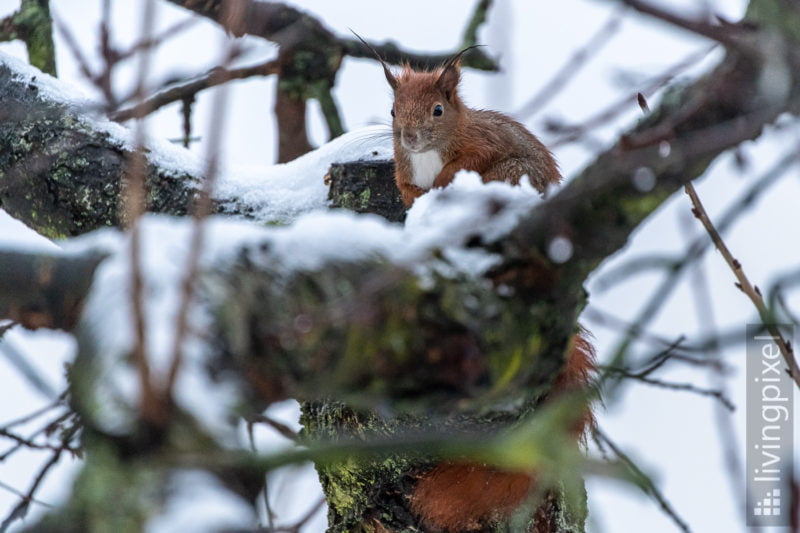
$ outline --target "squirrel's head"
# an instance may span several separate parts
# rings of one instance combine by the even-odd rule
[[[386,78],[394,93],[394,101],[391,109],[393,134],[396,146],[411,152],[421,152],[443,149],[450,143],[459,123],[463,119],[465,108],[458,94],[458,86],[460,79],[460,66],[462,55],[475,46],[468,47],[453,56],[439,68],[432,71],[415,71],[409,65],[405,65],[399,75],[395,76],[374,48],[373,48],[356,33],[352,32],[373,53],[382,65]]]
[[[458,86],[460,78],[460,60],[463,51],[434,71],[416,71],[406,64],[396,77],[384,64],[386,78],[394,93],[394,101],[391,111],[394,138],[408,152],[423,152],[434,149],[439,151],[449,143],[463,116],[464,106],[458,94]]]

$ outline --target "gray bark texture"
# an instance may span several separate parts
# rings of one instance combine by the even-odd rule
[[[98,130],[86,110],[74,109],[41,96],[35,81],[20,76],[5,64],[0,64],[0,193],[0,207],[50,239],[74,236],[105,226],[120,226],[122,218],[121,192],[126,181],[126,172],[133,153],[123,142],[104,131]],[[185,215],[198,188],[199,177],[149,164],[147,168],[146,193],[148,210],[175,215]]]

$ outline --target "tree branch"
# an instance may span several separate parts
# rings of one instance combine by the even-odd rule
[[[132,119],[141,118],[164,106],[177,101],[185,101],[194,97],[198,92],[227,82],[236,79],[242,79],[254,76],[265,76],[276,74],[279,70],[278,61],[272,60],[261,64],[237,69],[229,69],[221,67],[216,68],[197,78],[164,88],[133,107],[122,109],[110,114],[110,118],[115,121],[122,122]]]
[[[7,41],[19,39],[25,43],[28,51],[30,63],[46,73],[56,76],[55,46],[52,35],[52,19],[50,13],[49,0],[22,0],[18,10],[0,21],[0,41]]]
[[[344,131],[331,91],[344,56],[375,59],[373,52],[364,44],[352,39],[338,37],[315,17],[282,3],[245,0],[171,0],[171,2],[217,22],[227,31],[237,36],[246,34],[262,37],[277,44],[279,48],[276,112],[279,136],[278,163],[287,162],[311,150],[305,124],[306,100],[312,98],[319,100],[331,139],[339,135]],[[433,68],[442,64],[456,52],[434,55],[409,53],[400,49],[392,43],[374,46],[388,63],[408,62],[418,68]],[[471,49],[463,57],[463,66],[487,70],[498,70],[497,64],[480,49]],[[484,21],[490,3],[484,0],[479,3],[465,34],[465,39],[474,38],[478,28]]]
[[[690,19],[640,0],[620,0],[623,4],[632,8],[639,12],[695,34],[708,38],[733,49],[752,49],[740,38],[744,29],[733,25],[721,26],[716,26],[704,21]]]
[[[105,256],[101,254],[90,254],[85,256],[45,255],[47,254],[0,251],[0,318],[14,320],[29,329],[45,328],[71,330],[76,324],[81,312],[83,302],[88,292],[94,271]]]
[[[785,339],[775,323],[774,314],[769,311],[758,287],[752,285],[744,271],[741,264],[732,254],[710,219],[693,185],[689,183],[685,188],[687,194],[690,198],[693,206],[693,214],[703,225],[711,239],[731,269],[738,282],[737,286],[752,302],[758,312],[763,324],[775,340],[785,362],[789,373],[796,385],[800,388],[800,371],[791,346]]]

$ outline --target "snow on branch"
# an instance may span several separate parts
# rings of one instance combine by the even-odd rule
[[[200,259],[198,290],[189,318],[189,334],[184,347],[188,358],[173,395],[177,405],[204,422],[210,432],[224,436],[233,409],[243,400],[237,395],[211,396],[210,391],[232,389],[215,385],[207,370],[209,360],[225,352],[231,356],[220,365],[253,364],[259,348],[241,343],[253,336],[240,333],[256,321],[278,340],[267,366],[293,363],[295,373],[264,373],[282,382],[282,387],[263,396],[270,401],[294,397],[316,398],[325,391],[338,395],[369,375],[359,371],[358,378],[326,379],[328,386],[321,386],[312,368],[322,362],[306,356],[328,353],[330,340],[296,343],[290,337],[307,334],[312,324],[333,337],[362,329],[365,310],[406,293],[409,308],[416,308],[420,294],[454,290],[473,294],[473,303],[430,303],[431,308],[445,307],[435,320],[459,325],[458,337],[476,344],[492,322],[501,328],[502,300],[483,276],[500,259],[484,250],[466,246],[471,240],[491,243],[503,237],[540,200],[532,186],[514,187],[499,182],[484,187],[477,175],[463,173],[450,188],[427,195],[413,207],[404,227],[372,215],[362,216],[343,211],[323,211],[303,215],[293,225],[264,227],[216,216],[208,221],[208,239]],[[129,234],[108,228],[66,243],[63,261],[102,254],[108,257],[98,268],[77,331],[82,342],[76,368],[91,365],[90,375],[103,375],[90,390],[94,400],[85,405],[103,405],[94,423],[111,433],[128,432],[136,422],[139,403],[135,364],[129,356],[134,336],[131,305]],[[191,219],[149,215],[141,221],[143,294],[150,370],[157,376],[165,375],[169,366],[182,279],[188,253]],[[405,318],[394,333],[400,348],[414,344],[413,337],[422,335],[404,324],[427,323],[431,317]],[[488,369],[470,368],[449,370],[450,386],[467,386],[460,380],[469,373],[475,381]],[[349,365],[348,350],[334,347],[333,359],[324,364],[337,368]],[[328,277],[324,271],[341,272],[341,279]],[[314,285],[320,293],[312,296],[307,291]],[[490,342],[499,347],[506,339]],[[353,293],[342,289],[352,283]],[[494,306],[479,309],[491,300]]]
[[[135,145],[131,131],[97,114],[100,106],[75,89],[7,55],[0,54],[0,139],[4,148],[0,153],[0,166],[4,173],[0,183],[0,207],[46,236],[53,237],[75,236],[100,227],[120,225],[120,196],[129,160]],[[309,210],[327,207],[328,190],[323,180],[332,163],[362,160],[379,161],[391,158],[390,141],[381,127],[370,127],[350,133],[288,164],[256,169],[235,169],[220,178],[215,198],[217,211],[248,217],[258,222],[284,223]],[[163,140],[151,138],[146,146],[148,163],[147,182],[148,210],[174,215],[186,215],[204,173],[204,162],[188,151]]]

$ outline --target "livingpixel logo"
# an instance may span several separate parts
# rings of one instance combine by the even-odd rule
[[[773,489],[772,491],[768,491],[765,497],[757,501],[756,502],[753,508],[753,516],[781,516],[781,508],[780,489]]]
[[[791,325],[777,325],[767,328],[761,324],[747,326],[746,399],[746,447],[748,526],[759,527],[772,526],[783,527],[791,525],[791,484],[794,468],[793,421],[793,400],[794,384],[787,370],[787,366],[778,344],[781,340],[792,341],[795,333]]]

